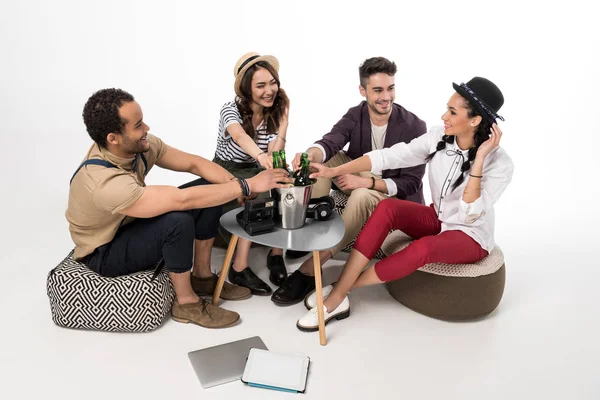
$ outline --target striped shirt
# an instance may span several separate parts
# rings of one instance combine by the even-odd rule
[[[215,156],[225,161],[230,161],[238,163],[246,163],[255,161],[253,157],[246,153],[233,139],[227,131],[227,127],[235,123],[242,125],[242,118],[235,102],[233,101],[224,104],[220,112],[220,118],[216,152]],[[266,125],[263,121],[256,130],[256,137],[254,141],[263,152],[268,153],[268,144],[276,139],[276,134],[268,134]]]

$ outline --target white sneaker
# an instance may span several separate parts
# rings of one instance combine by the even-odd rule
[[[304,302],[305,307],[309,310],[310,310],[316,307],[317,303],[316,296],[316,291],[313,290],[313,291],[306,296]],[[330,294],[333,289],[333,285],[329,285],[322,288],[323,301],[324,300],[325,300],[329,294]]]
[[[308,311],[306,315],[297,321],[297,328],[302,331],[308,332],[319,331],[318,320],[318,312],[316,307]],[[332,319],[340,320],[349,317],[350,313],[349,298],[346,296],[340,305],[330,313],[327,310],[325,306],[323,306],[324,314],[324,323],[327,324]]]

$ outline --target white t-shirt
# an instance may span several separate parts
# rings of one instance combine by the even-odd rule
[[[372,150],[379,150],[384,148],[385,139],[386,137],[388,123],[382,126],[376,126],[371,120],[371,140]],[[381,179],[382,176],[382,171],[375,171],[374,175]],[[390,188],[388,184],[388,194]],[[394,185],[395,187],[395,183],[390,179]],[[397,188],[394,192],[397,193]]]
[[[242,125],[242,118],[234,100],[230,102],[226,103],[221,107],[219,125],[217,144],[215,156],[225,161],[230,161],[240,163],[246,163],[255,161],[253,157],[246,153],[233,139],[227,131],[228,126],[235,123]],[[276,133],[272,134],[267,134],[267,127],[264,121],[256,129],[256,134],[255,142],[261,150],[267,153],[268,149],[268,144],[272,141],[276,139]]]
[[[377,126],[371,122],[371,126],[372,132],[371,138],[372,150],[379,150],[385,147],[384,146],[388,124],[381,126]]]

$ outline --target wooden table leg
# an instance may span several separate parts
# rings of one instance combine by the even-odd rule
[[[230,267],[232,258],[238,241],[238,236],[232,235],[228,246],[222,267],[218,281],[213,295],[212,304],[217,305],[219,301],[220,294],[221,292]]]
[[[316,288],[315,288],[317,304],[319,330],[320,344],[325,346],[327,343],[324,320],[323,302],[322,285],[321,269],[320,260],[320,251],[313,251],[314,268],[315,282]]]

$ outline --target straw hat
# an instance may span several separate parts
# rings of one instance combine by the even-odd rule
[[[250,52],[243,55],[237,62],[235,66],[233,71],[235,79],[234,85],[234,89],[237,96],[241,97],[241,92],[240,87],[242,78],[247,70],[253,65],[260,61],[264,61],[271,65],[279,73],[279,62],[276,57],[269,55],[262,56],[257,53]]]

